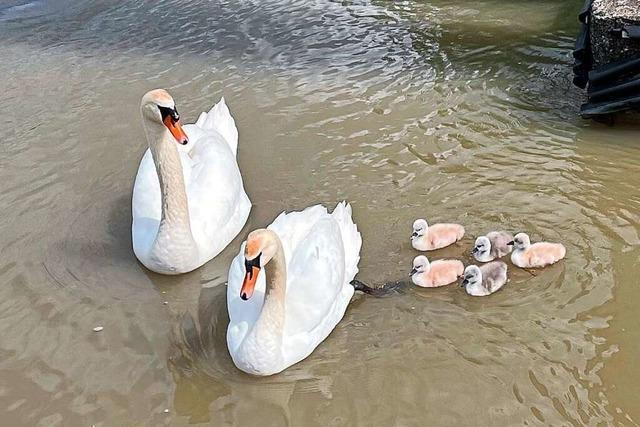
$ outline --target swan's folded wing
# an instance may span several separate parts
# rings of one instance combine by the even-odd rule
[[[235,156],[237,155],[238,133],[234,119],[229,110],[223,97],[219,102],[212,107],[209,112],[205,112],[201,113],[195,125],[204,130],[214,130],[222,136]]]
[[[161,216],[161,197],[159,183],[151,151],[147,149],[140,163],[136,177],[134,186],[132,204],[133,218],[150,218],[160,220]]]
[[[140,163],[134,185],[132,200],[132,214],[133,218],[132,229],[132,241],[134,251],[139,258],[144,256],[150,249],[156,237],[161,217],[161,196],[158,178],[151,152],[148,148]]]
[[[357,227],[352,218],[352,210],[350,205],[343,201],[338,204],[331,215],[337,222],[340,228],[345,251],[345,280],[350,282],[358,272],[358,265],[360,258],[360,252],[362,244],[362,239]]]
[[[199,247],[210,247],[212,239],[228,243],[242,226],[250,208],[250,203],[244,189],[242,177],[235,157],[229,148],[216,132],[203,132],[200,136],[197,145],[187,158],[183,160],[183,165],[190,163],[189,171],[185,170],[186,185],[189,201],[189,209],[193,234]],[[230,224],[230,222],[240,220],[242,224]],[[232,234],[226,236],[227,231]]]
[[[266,228],[275,232],[279,237],[282,243],[286,261],[289,263],[297,245],[306,238],[309,233],[316,223],[322,218],[328,216],[327,209],[321,205],[314,205],[303,210],[289,213],[283,212]]]
[[[193,162],[190,179],[186,184],[189,197],[191,216],[197,219],[205,219],[217,224],[229,218],[235,209],[235,203],[244,190],[238,165],[227,147],[220,147],[219,145],[207,144],[207,147],[200,150],[191,158]]]
[[[299,242],[287,266],[287,291],[285,329],[285,336],[290,336],[303,332],[311,332],[331,313],[336,299],[345,285],[345,256],[341,233],[338,223],[331,216],[327,215],[314,223],[306,237]]]

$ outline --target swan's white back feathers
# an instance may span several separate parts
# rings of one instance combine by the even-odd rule
[[[314,330],[330,310],[345,281],[345,272],[344,263],[345,253],[340,228],[334,218],[327,215],[317,221],[309,234],[296,245],[295,250],[288,265],[287,276],[288,287],[286,295],[287,313],[285,320],[285,335],[291,336],[300,333],[307,333]]]
[[[238,136],[238,132],[233,118],[226,104],[224,97],[222,97],[219,102],[212,107],[208,113],[202,112],[194,125],[204,130],[213,130],[219,133],[227,143],[235,156],[237,154]]]

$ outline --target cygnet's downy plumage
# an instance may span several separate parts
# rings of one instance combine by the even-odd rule
[[[523,268],[538,268],[553,264],[565,257],[566,253],[566,249],[562,244],[545,242],[530,243],[530,239],[528,235],[524,233],[518,233],[510,244],[515,247],[511,255],[511,259],[514,265]]]
[[[411,272],[411,278],[413,283],[418,286],[425,287],[435,287],[444,286],[455,282],[462,276],[464,269],[462,262],[455,260],[438,260],[431,262],[424,255],[416,256],[413,262],[413,268]]]
[[[494,261],[481,266],[471,265],[466,267],[461,285],[469,295],[476,296],[486,296],[491,294],[502,288],[507,283],[507,264],[501,261]]]
[[[513,248],[509,243],[514,239],[513,235],[505,231],[492,231],[483,236],[478,237],[475,242],[472,254],[475,259],[480,262],[489,262],[503,257],[511,252]]]
[[[413,224],[413,232],[411,238],[412,247],[417,250],[422,251],[429,251],[443,248],[455,243],[461,239],[465,233],[464,227],[458,224],[434,224],[429,226],[426,220],[422,219],[416,219]]]

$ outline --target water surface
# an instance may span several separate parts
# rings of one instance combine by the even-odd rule
[[[164,0],[156,1],[8,1],[0,5],[0,89],[5,130],[0,159],[0,413],[4,424],[13,426],[356,425],[635,425],[640,417],[639,329],[637,282],[640,272],[640,126],[629,121],[610,128],[579,119],[583,93],[571,86],[570,53],[576,32],[575,15],[582,1],[483,0],[471,3],[442,0],[353,2]],[[267,225],[280,211],[349,199],[364,240],[359,280],[377,284],[406,277],[415,254],[408,241],[413,218],[463,222],[471,235],[461,244],[433,256],[467,258],[473,235],[500,228],[529,232],[533,238],[564,242],[568,259],[535,275],[513,269],[508,287],[489,298],[471,299],[455,286],[433,290],[410,288],[385,300],[356,296],[339,326],[308,359],[277,376],[257,380],[235,370],[226,350],[225,272],[247,230]],[[132,255],[130,237],[130,196],[136,169],[146,145],[137,109],[141,95],[155,87],[169,88],[187,122],[225,95],[240,132],[239,163],[254,207],[246,230],[217,258],[192,274],[166,278],[145,270]]]

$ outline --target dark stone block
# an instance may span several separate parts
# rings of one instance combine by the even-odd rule
[[[640,58],[640,11],[640,0],[593,0],[590,27],[590,36],[594,65],[596,67],[613,62],[627,59]]]

